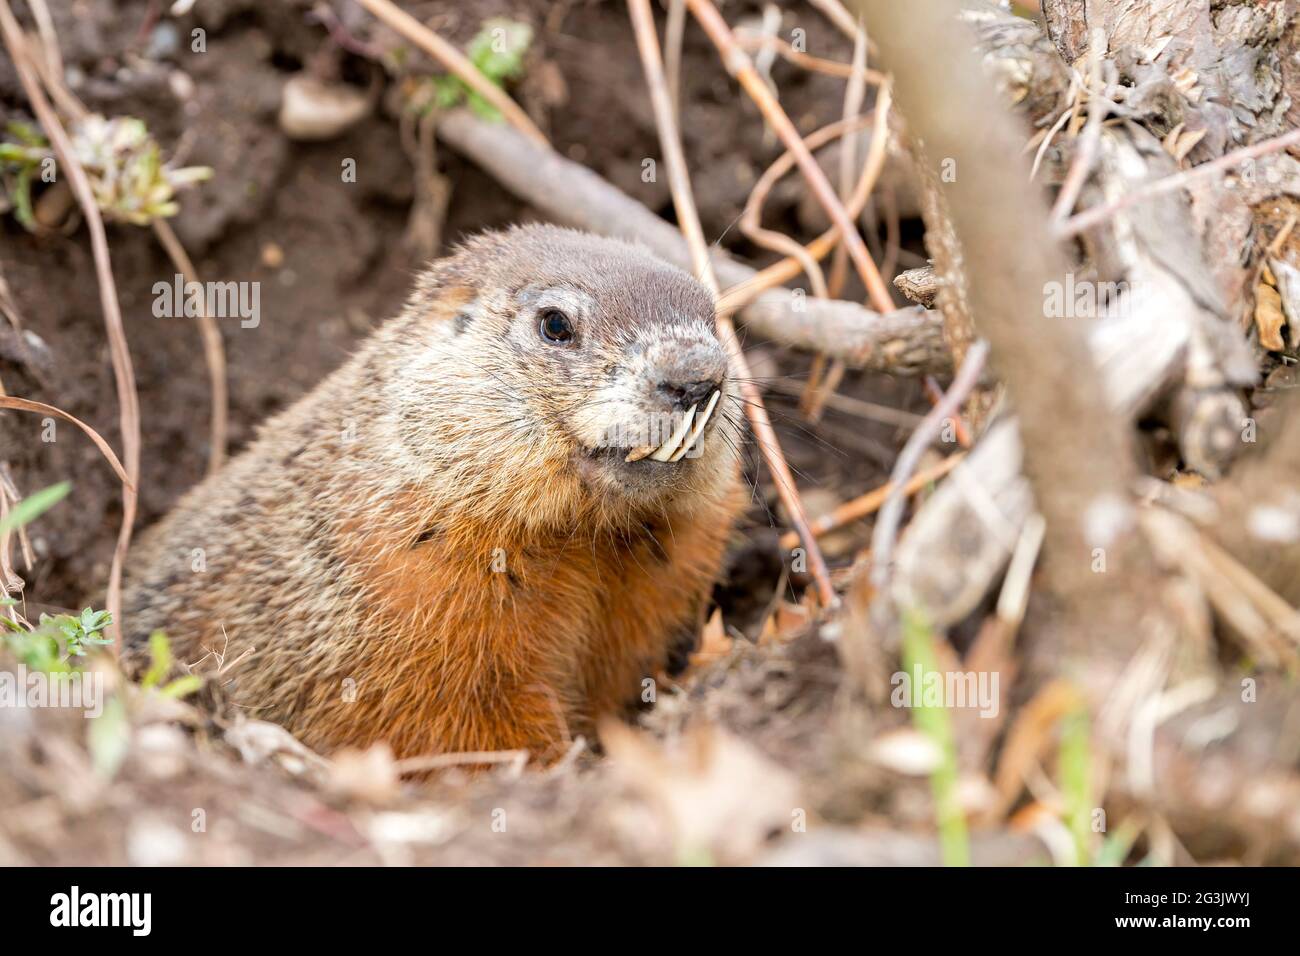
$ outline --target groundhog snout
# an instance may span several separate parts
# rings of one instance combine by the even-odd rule
[[[662,349],[652,372],[653,390],[658,400],[666,401],[672,411],[686,411],[708,400],[714,392],[722,388],[726,371],[726,361],[720,345],[714,341],[703,341],[696,343]]]

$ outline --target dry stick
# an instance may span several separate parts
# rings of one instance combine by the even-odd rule
[[[865,30],[858,29],[855,36],[852,63],[858,70],[846,85],[845,98],[841,117],[846,120],[860,116],[865,98],[866,84],[863,72],[866,66],[867,40]],[[854,168],[857,162],[857,138],[849,138],[841,144],[838,190],[841,200],[847,204],[853,193],[854,181]],[[847,249],[841,244],[836,247],[832,262],[830,287],[832,296],[838,297],[842,291],[847,273]],[[877,118],[880,122],[876,130],[877,137],[883,132],[888,135],[887,119],[880,119],[881,107],[880,97],[888,95],[886,89],[880,89],[876,106]],[[875,149],[877,145],[874,138],[870,148]],[[878,85],[883,86],[883,80]]]
[[[809,422],[816,422],[820,418],[827,396],[837,388],[845,372],[843,360],[833,360],[829,372],[822,378],[827,357],[819,353],[813,363],[801,405],[802,409]],[[865,95],[866,83],[865,72],[867,49],[867,38],[864,30],[858,29],[855,34],[852,64],[856,69],[846,86],[842,118],[848,119],[860,115]],[[857,159],[857,138],[848,138],[841,146],[838,192],[841,201],[847,203],[853,193],[853,169]],[[839,298],[846,280],[848,263],[846,247],[842,242],[833,253],[828,296]],[[882,132],[887,133],[887,104],[878,100],[876,105],[876,115],[879,122],[871,146],[872,150],[883,149],[885,144],[877,141]],[[878,99],[882,100],[888,95],[887,88],[882,86]],[[879,160],[883,166],[883,151]]]
[[[216,473],[224,463],[227,445],[228,417],[228,393],[224,347],[215,319],[207,314],[205,308],[200,303],[198,321],[206,362],[210,372],[210,384],[212,411],[210,426],[210,452],[207,471],[209,475]],[[177,269],[182,273],[186,283],[199,283],[197,273],[186,251],[167,222],[160,218],[154,220],[153,226],[156,235]]]
[[[903,507],[902,489],[925,449],[937,434],[944,420],[957,415],[962,403],[978,382],[989,348],[985,340],[978,340],[967,352],[965,359],[947,392],[913,433],[898,456],[891,477],[893,488],[883,506],[872,533],[872,583],[878,593],[885,589],[891,574],[890,562]]]
[[[63,77],[63,63],[56,31],[47,4],[44,0],[29,0],[28,6],[36,23],[38,32],[41,38],[44,49],[44,55],[52,72],[59,77]]]
[[[961,417],[957,415],[953,419],[955,437],[962,448],[968,449],[972,447],[973,441]],[[939,403],[942,399],[943,393],[934,377],[926,375],[923,381],[923,387],[927,397],[933,406]]]
[[[827,399],[828,407],[852,416],[909,429],[915,428],[923,420],[923,416],[889,406],[867,401],[832,392]],[[772,378],[763,383],[764,391],[776,392],[797,399],[803,393],[803,386],[798,381],[781,378]]]
[[[1217,159],[1149,183],[1110,201],[1075,215],[1061,223],[1054,231],[1059,239],[1069,238],[1100,224],[1119,211],[1158,195],[1185,187],[1194,182],[1211,177],[1238,164],[1300,144],[1300,128],[1282,135],[1231,152]]]
[[[834,25],[850,39],[855,39],[858,32],[858,27],[854,17],[838,0],[810,0],[811,5],[819,10],[831,20]]]
[[[540,145],[549,145],[549,141],[518,104],[484,76],[458,49],[410,15],[398,8],[389,0],[357,0],[357,2],[383,23],[422,49],[468,85],[501,113],[511,125]]]
[[[830,512],[811,521],[810,526],[814,534],[819,537],[846,525],[871,515],[881,508],[895,491],[896,485],[891,481],[857,498],[851,500],[837,507]],[[957,452],[910,478],[902,488],[902,497],[911,496],[935,481],[945,476],[965,458],[965,452]],[[791,531],[780,538],[780,547],[788,549],[798,544],[798,536]]]
[[[758,229],[765,203],[774,185],[794,166],[793,154],[788,149],[765,169],[750,192],[738,226],[748,236],[751,229],[767,234],[766,238],[777,236],[784,240],[793,241],[781,234]],[[870,120],[863,117],[850,117],[828,124],[806,137],[805,142],[810,150],[816,150],[837,138],[865,127]],[[828,286],[820,268],[816,264],[820,257],[812,255],[806,246],[799,245],[798,250],[786,253],[790,258],[796,260],[813,285]],[[874,178],[869,166],[860,177],[859,188],[845,202],[853,215],[853,200],[861,193],[863,206]]]
[[[697,271],[716,299],[719,291],[695,204],[680,138],[673,117],[649,0],[629,0],[629,9],[652,101],[679,224],[690,246]],[[761,392],[754,383],[729,313],[719,311],[716,321],[719,334],[728,353],[746,403],[746,411],[761,451],[775,480],[778,492],[807,551],[808,565],[823,607],[831,608],[837,601],[826,564],[808,523],[806,513],[763,402]]]
[[[813,261],[821,260],[837,245],[840,234],[839,226],[834,226],[802,248],[804,255],[791,256],[760,271],[743,283],[724,290],[719,305],[731,313],[747,305],[768,289],[781,285],[798,275],[804,268],[804,256]],[[886,144],[876,147],[875,139],[887,137],[888,133],[882,114],[888,114],[888,87],[882,87],[882,100],[877,106],[872,147],[853,194],[846,204],[846,210],[851,217],[856,217],[865,205],[883,168],[886,157]],[[794,152],[788,149],[763,172],[750,197],[756,194],[760,202],[772,185],[795,164]],[[858,120],[848,123],[841,119],[811,134],[805,142],[813,150],[834,136],[856,127]],[[755,215],[762,215],[760,206]]]
[[[210,431],[211,452],[208,463],[208,474],[214,474],[224,462],[227,436],[228,398],[224,347],[215,320],[200,306],[198,321],[207,367],[209,371],[212,408]],[[88,109],[63,83],[61,69],[56,70],[51,62],[35,57],[33,63],[60,110],[79,122],[90,114]],[[182,272],[187,282],[198,282],[197,272],[172,228],[160,217],[153,221],[155,233],[177,269]],[[57,37],[52,37],[53,49],[57,52]]]
[[[109,444],[95,429],[79,419],[56,407],[37,401],[4,395],[0,395],[0,409],[9,409],[26,411],[59,418],[74,424],[88,436],[104,456],[124,486],[133,488],[134,484]]]
[[[1087,89],[1089,94],[1087,123],[1076,155],[1051,212],[1051,220],[1054,227],[1059,228],[1073,210],[1087,177],[1090,173],[1098,151],[1103,120],[1108,113],[1102,81],[1102,66],[1103,52],[1107,41],[1105,33],[1100,27],[1092,30]]]
[[[665,28],[665,66],[673,110],[674,120],[680,120],[680,68],[686,18],[685,0],[668,0],[668,10]]]
[[[797,130],[753,66],[748,54],[738,45],[730,29],[710,0],[686,0],[689,8],[719,51],[728,72],[736,78],[782,141],[792,152],[816,199],[840,231],[842,241],[847,245],[849,254],[866,287],[874,308],[881,313],[887,313],[895,308],[894,302],[861,237],[822,170],[803,141]]]
[[[857,63],[851,65],[828,59],[814,56],[798,51],[788,43],[775,36],[736,36],[736,43],[747,49],[775,49],[782,58],[793,64],[809,71],[840,78],[857,78],[878,84],[884,81],[886,75]]]
[[[737,224],[741,232],[761,246],[770,250],[781,252],[798,262],[813,288],[816,298],[830,298],[829,286],[816,258],[801,244],[779,232],[762,228],[761,223],[763,207],[773,187],[793,166],[793,155],[787,150],[763,172],[752,189]],[[862,117],[849,117],[830,124],[809,135],[805,141],[810,150],[817,149],[836,138],[858,130],[867,123]],[[869,196],[870,186],[865,189],[865,194]]]
[[[14,17],[8,0],[0,0],[0,27],[22,85],[36,117],[49,139],[59,164],[68,176],[72,190],[82,208],[90,236],[100,295],[116,382],[125,462],[125,480],[123,484],[123,515],[110,569],[107,603],[114,630],[121,630],[121,583],[124,560],[130,543],[136,511],[140,455],[140,419],[134,376],[115,287],[105,229],[89,181],[74,153],[66,132],[46,97],[30,59],[25,36]],[[115,655],[120,653],[120,640],[111,645]]]

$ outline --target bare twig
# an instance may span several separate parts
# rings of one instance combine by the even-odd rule
[[[484,76],[457,48],[388,0],[357,0],[357,2],[389,27],[423,50],[463,81],[501,113],[511,125],[539,145],[548,145],[547,138],[517,103]]]
[[[211,446],[208,463],[208,474],[214,474],[224,463],[226,453],[228,424],[228,394],[224,345],[215,319],[207,314],[204,305],[199,303],[198,323],[203,344],[206,364],[209,370],[211,402],[210,441]],[[153,224],[156,236],[187,283],[199,281],[195,268],[184,248],[167,222],[159,217]]]
[[[668,0],[668,10],[665,31],[665,66],[674,118],[680,122],[680,83],[681,59],[686,19],[686,11],[685,0]]]
[[[710,0],[687,0],[689,8],[719,51],[725,66],[755,103],[766,120],[787,148],[791,150],[816,199],[839,229],[850,256],[865,285],[874,308],[885,313],[894,307],[892,298],[861,237],[822,169],[817,163],[793,124],[755,69],[747,53],[738,45],[732,32]]]
[[[0,0],[0,27],[22,85],[36,117],[49,139],[60,167],[65,173],[82,209],[90,235],[100,294],[115,375],[125,461],[122,520],[111,566],[106,604],[113,620],[112,629],[122,632],[121,585],[123,566],[131,538],[136,509],[140,456],[140,419],[134,375],[117,296],[106,233],[89,181],[75,154],[63,125],[46,97],[25,36],[14,17],[7,0]],[[112,645],[115,654],[119,652],[121,641]]]
[[[1119,211],[1156,196],[1185,187],[1195,182],[1212,177],[1244,162],[1280,151],[1291,146],[1300,145],[1300,128],[1282,135],[1236,150],[1214,160],[1164,178],[1156,180],[1112,200],[1079,213],[1064,221],[1055,231],[1057,237],[1063,239],[1071,237],[1100,224]]]
[[[855,39],[858,31],[856,22],[854,17],[839,0],[810,0],[811,5],[820,11],[849,39]]]
[[[773,36],[763,36],[743,37],[737,36],[735,42],[747,49],[772,49],[789,62],[806,70],[840,78],[855,78],[868,82],[879,84],[885,80],[885,75],[877,71],[856,63],[851,65],[811,55],[797,50],[785,41]]]
[[[1092,32],[1087,90],[1089,95],[1087,124],[1080,139],[1076,155],[1051,212],[1053,227],[1058,229],[1072,211],[1095,161],[1100,141],[1102,122],[1109,111],[1104,95],[1102,76],[1102,63],[1106,42],[1105,30],[1096,27]]]
[[[840,360],[832,360],[829,371],[823,376],[823,367],[828,359],[819,354],[814,362],[801,405],[804,415],[813,423],[819,419],[827,397],[837,388],[845,372],[845,364]],[[857,29],[854,42],[853,65],[859,70],[851,76],[846,88],[842,117],[847,120],[859,115],[865,98],[867,42],[865,30]],[[888,87],[882,85],[876,106],[876,127],[866,168],[871,171],[872,182],[866,193],[869,197],[884,161],[888,135]],[[854,184],[853,173],[857,160],[857,140],[852,138],[843,142],[840,155],[839,184],[839,198],[846,204],[851,200]],[[836,248],[833,255],[828,295],[836,298],[840,295],[847,277],[847,246],[842,242]]]
[[[903,488],[925,449],[939,432],[945,419],[957,415],[962,403],[978,383],[989,348],[988,343],[980,339],[968,350],[964,361],[950,388],[913,433],[899,455],[891,475],[892,490],[883,505],[872,534],[872,585],[880,592],[886,587],[891,573],[890,564],[894,543],[903,508]]]
[[[108,461],[118,478],[126,488],[134,490],[134,483],[108,442],[93,428],[79,419],[56,407],[37,401],[4,395],[0,395],[0,409],[9,409],[26,411],[59,418],[77,426],[88,436]]]
[[[840,505],[828,513],[811,521],[810,526],[814,534],[820,537],[843,526],[869,516],[879,510],[894,493],[897,486],[892,480],[857,498]],[[911,496],[946,475],[965,458],[965,452],[958,452],[911,477],[902,488],[901,496]],[[787,549],[796,546],[799,538],[791,531],[780,538],[781,547]]]
[[[852,77],[846,87],[842,118],[848,120],[858,117],[862,111],[866,88],[865,70],[867,51],[866,30],[858,29],[854,40],[853,65],[860,69]],[[856,137],[843,141],[840,153],[838,190],[841,199],[847,206],[854,192],[854,170],[857,164],[858,154]],[[832,295],[838,297],[843,289],[847,270],[847,249],[841,242],[833,255],[830,286]],[[883,108],[888,104],[878,100],[876,108],[877,126],[871,145],[872,160],[877,149],[882,151],[879,161],[883,169],[883,150],[887,148],[888,128],[888,110]],[[881,90],[881,98],[887,98],[887,90]]]
[[[889,87],[884,86],[874,114],[875,128],[870,152],[853,193],[844,207],[851,217],[856,217],[864,206],[883,168],[887,152],[887,122],[890,100]],[[764,292],[794,278],[804,267],[804,255],[793,255],[752,275],[743,282],[732,286],[723,292],[721,302],[727,310],[734,311],[744,307]],[[813,262],[824,258],[839,243],[840,229],[834,226],[805,246],[803,251]],[[788,148],[764,173],[760,180],[774,181],[785,174],[795,163],[795,154]],[[857,119],[848,125],[842,119],[810,135],[805,141],[810,149],[818,148],[823,140],[857,124]]]
[[[203,304],[199,303],[198,323],[210,380],[211,404],[209,474],[218,470],[225,460],[228,425],[228,393],[224,347],[214,318],[206,314]],[[34,56],[33,63],[60,110],[78,122],[91,114],[84,105],[64,84],[61,72]],[[174,264],[188,282],[198,282],[197,272],[175,233],[164,219],[158,218],[153,221],[155,234]],[[56,50],[58,37],[52,37]]]
[[[799,263],[814,288],[814,295],[820,298],[828,298],[830,294],[823,272],[817,264],[817,259],[803,246],[784,234],[762,228],[760,224],[764,204],[773,187],[794,165],[793,155],[788,149],[765,170],[753,187],[737,225],[744,234],[763,247],[784,253]],[[862,117],[851,116],[830,124],[809,135],[805,141],[810,150],[817,149],[836,138],[856,131],[867,123]],[[870,194],[870,184],[875,178],[869,169],[864,171],[863,178],[868,183],[861,191],[865,196]]]
[[[719,290],[694,201],[685,158],[674,119],[649,0],[629,0],[629,8],[649,88],[669,175],[679,224],[690,245],[697,272],[716,298]],[[732,368],[746,402],[746,411],[761,451],[773,475],[778,491],[807,552],[809,570],[816,584],[820,601],[824,607],[832,607],[837,601],[826,564],[811,530],[791,472],[782,454],[759,391],[754,383],[729,313],[719,312],[717,318],[718,333],[730,357]]]

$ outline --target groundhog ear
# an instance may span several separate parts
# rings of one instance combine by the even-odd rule
[[[457,334],[466,330],[472,323],[477,311],[477,289],[464,285],[442,286],[431,303],[427,314],[428,318],[437,323],[449,323]]]
[[[451,324],[456,332],[464,331],[471,322],[476,310],[477,288],[444,264],[440,263],[419,277],[411,298],[410,311],[418,323]]]

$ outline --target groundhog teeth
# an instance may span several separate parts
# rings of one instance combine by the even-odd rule
[[[687,412],[674,432],[651,456],[652,460],[663,462],[669,462],[674,454],[678,449],[682,441],[692,424],[697,406],[693,405]]]
[[[702,434],[716,406],[721,394],[720,390],[716,390],[712,395],[704,411],[698,416],[694,426],[670,461],[676,462],[686,455]]]
[[[647,445],[638,447],[629,452],[625,458],[625,462],[635,462],[641,460],[654,451],[656,446],[651,446]]]

